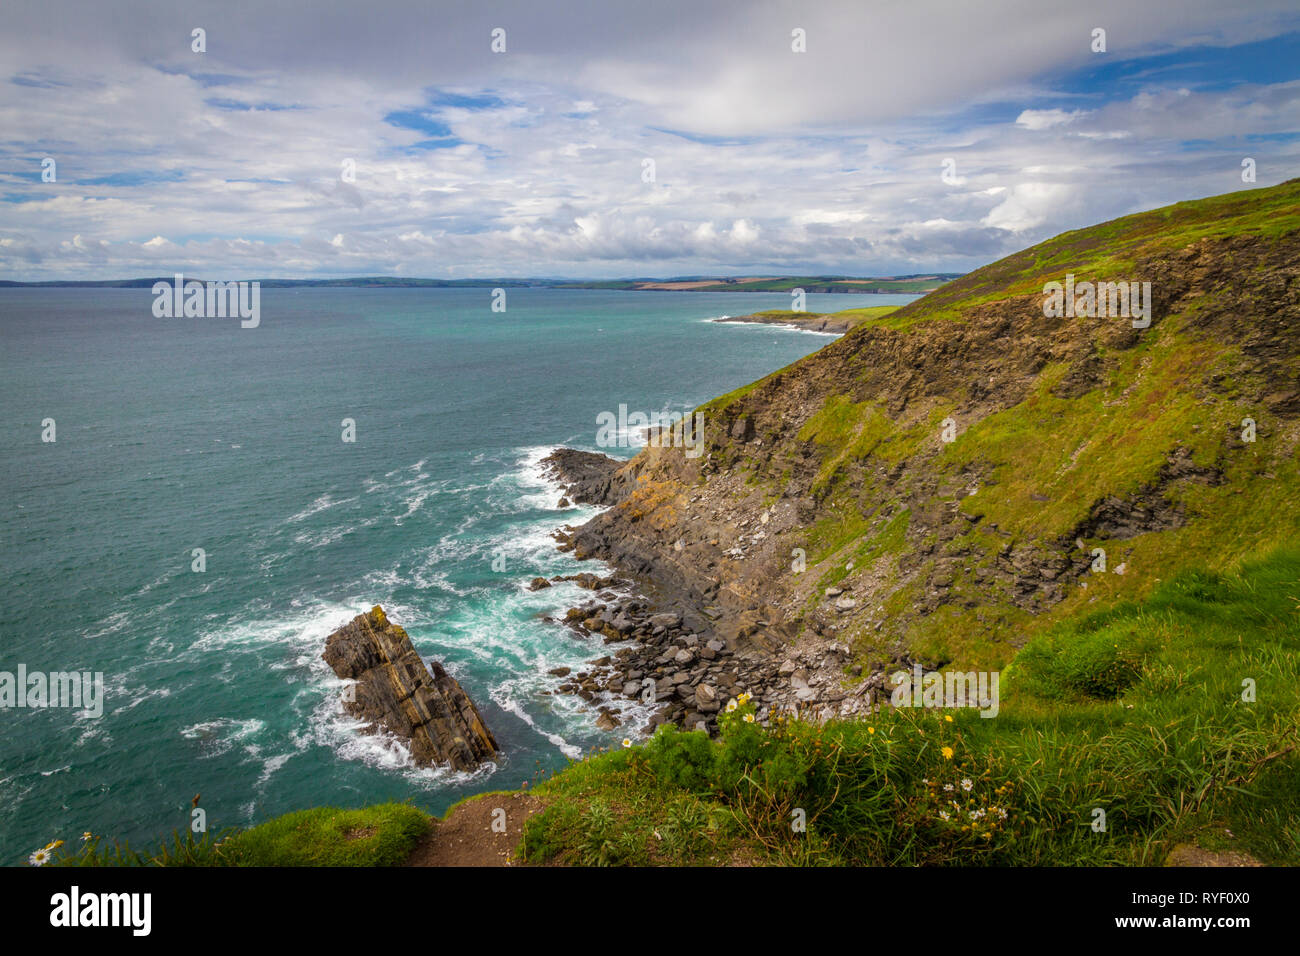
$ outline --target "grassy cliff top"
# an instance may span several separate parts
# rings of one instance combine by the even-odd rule
[[[900,327],[932,318],[958,319],[971,306],[1013,296],[1040,292],[1045,282],[1062,280],[1068,271],[1092,281],[1135,277],[1142,263],[1204,241],[1247,238],[1277,239],[1300,229],[1300,178],[1272,187],[1245,189],[1217,196],[1183,202],[1064,233],[988,265],[948,283],[902,310],[894,320]]]

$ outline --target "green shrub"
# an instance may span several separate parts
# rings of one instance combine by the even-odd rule
[[[1040,696],[1055,699],[1087,698],[1097,700],[1114,700],[1142,676],[1144,661],[1152,648],[1154,636],[1158,630],[1150,619],[1122,619],[1098,626],[1099,622],[1064,628],[1039,637],[1023,648],[1015,659],[1014,676],[1018,687]]]
[[[680,732],[673,724],[659,726],[655,734],[642,750],[650,770],[661,783],[692,792],[704,792],[712,789],[716,782],[716,752],[707,734],[702,731]]]

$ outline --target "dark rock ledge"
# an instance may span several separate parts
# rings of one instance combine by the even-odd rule
[[[543,474],[564,486],[565,499],[580,503],[601,505],[614,503],[619,496],[619,482],[615,475],[626,463],[600,453],[589,452],[561,447],[542,460],[541,465]]]
[[[359,615],[328,637],[323,657],[339,678],[356,680],[354,696],[345,694],[344,707],[349,713],[371,722],[366,731],[381,727],[408,742],[412,756],[418,765],[450,764],[456,770],[469,771],[494,758],[499,748],[472,701],[453,677],[435,660],[427,668],[402,628],[390,623],[379,605],[366,614]]]
[[[760,312],[747,315],[713,319],[714,322],[725,323],[768,324],[782,326],[795,327],[810,331],[832,334],[846,334],[855,324],[851,317],[834,314],[775,312]]]

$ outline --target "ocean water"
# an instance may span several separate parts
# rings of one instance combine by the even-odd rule
[[[0,487],[4,501],[0,527],[0,671],[102,671],[106,683],[103,716],[66,709],[0,709],[0,864],[13,865],[55,837],[74,843],[83,830],[140,843],[187,825],[190,799],[199,792],[211,828],[247,825],[297,808],[409,799],[434,814],[472,792],[513,787],[642,726],[601,734],[580,699],[549,695],[548,670],[598,657],[605,649],[543,619],[589,595],[569,584],[528,593],[529,578],[591,568],[555,551],[551,531],[596,513],[588,508],[557,510],[559,491],[539,477],[537,461],[559,444],[596,450],[596,416],[606,410],[685,411],[819,349],[829,337],[769,327],[710,323],[709,318],[789,305],[786,294],[509,290],[507,312],[490,311],[490,290],[263,289],[260,328],[242,330],[237,319],[157,319],[150,290],[0,289]],[[501,762],[472,774],[416,767],[396,741],[362,734],[338,703],[339,682],[319,657],[330,631],[378,602],[424,655],[440,659],[473,697],[503,750]],[[906,302],[915,296],[811,295],[813,311]],[[344,418],[356,420],[355,443],[342,441]],[[55,420],[56,442],[41,441],[46,418]],[[205,550],[205,571],[191,569],[196,547]],[[600,449],[627,458],[635,448]]]

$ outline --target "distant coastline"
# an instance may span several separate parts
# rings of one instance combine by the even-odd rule
[[[767,292],[789,292],[800,288],[806,293],[885,294],[895,293],[918,294],[931,291],[961,275],[956,272],[897,276],[868,277],[813,276],[709,277],[646,278],[619,280],[590,280],[523,278],[440,279],[432,278],[366,277],[300,279],[268,278],[245,280],[258,282],[264,288],[337,287],[342,288],[522,288],[584,289],[640,291]],[[152,288],[156,282],[172,282],[172,275],[143,278],[92,280],[0,281],[0,288]],[[188,278],[201,282],[209,280],[196,276]]]

